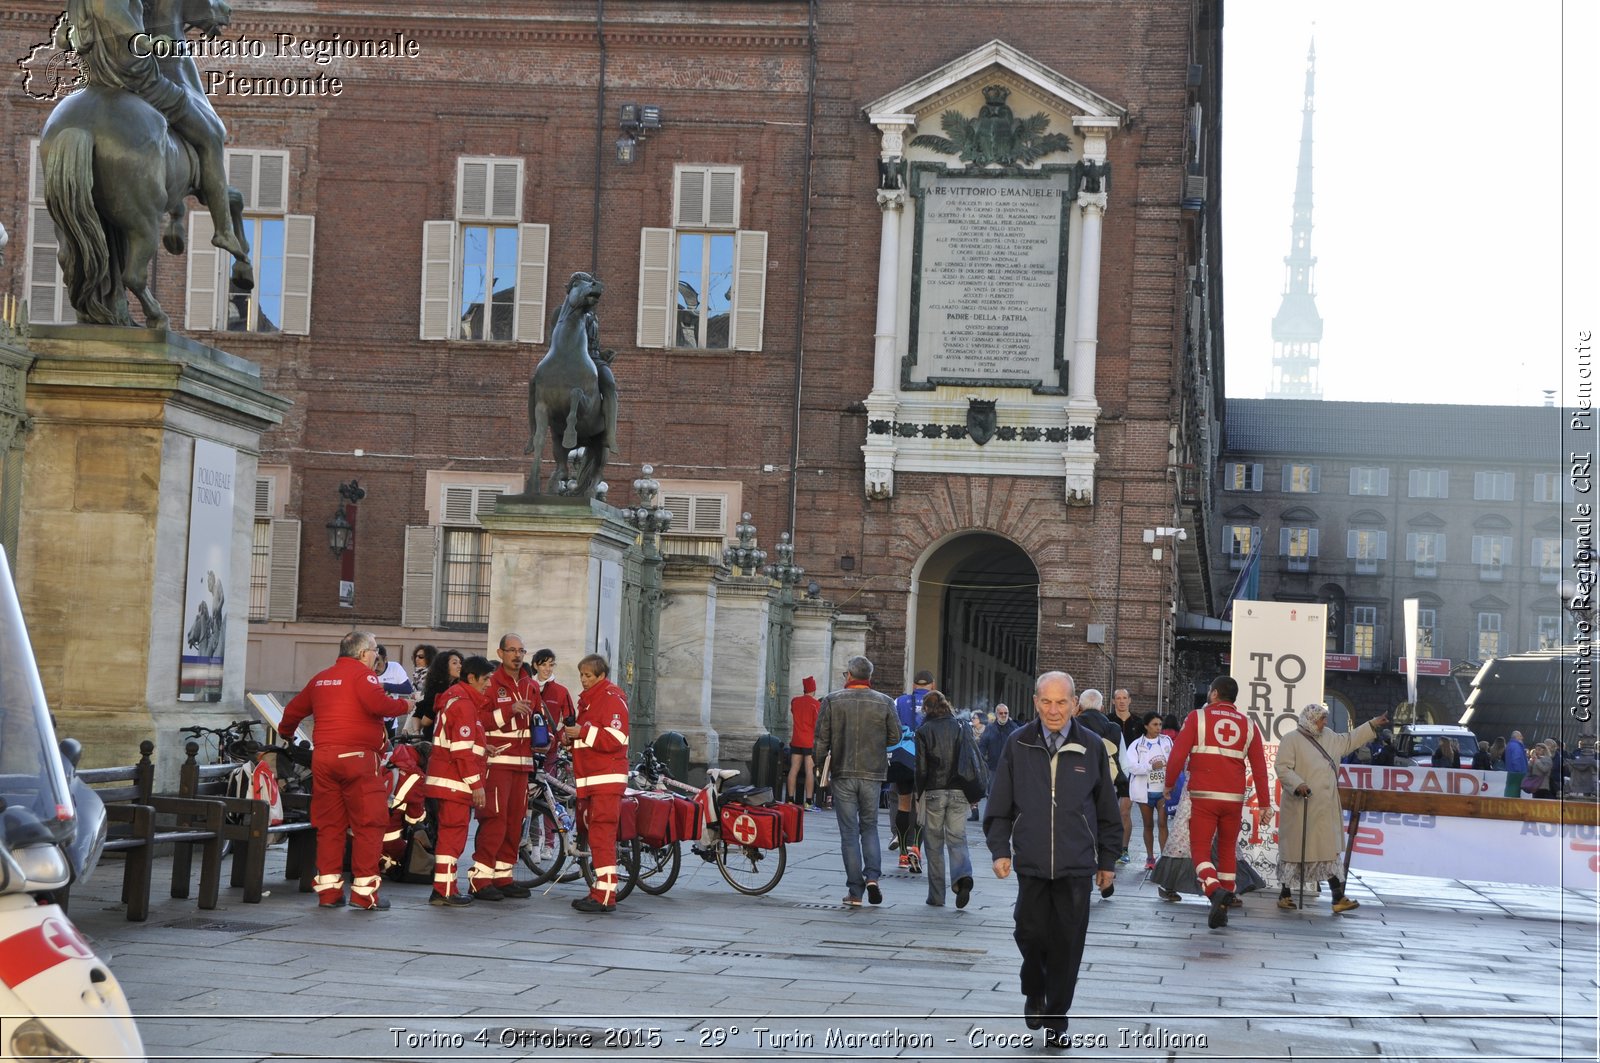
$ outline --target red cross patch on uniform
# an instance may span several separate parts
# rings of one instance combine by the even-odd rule
[[[464,725],[460,728],[459,733],[461,738],[467,738],[471,736],[471,730],[469,726]]]
[[[610,727],[617,729],[621,729],[621,724],[620,715],[614,715],[611,722]]]

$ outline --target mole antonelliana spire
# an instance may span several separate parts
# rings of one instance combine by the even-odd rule
[[[1320,399],[1323,395],[1319,379],[1319,347],[1324,324],[1316,308],[1314,274],[1316,260],[1311,251],[1313,193],[1313,139],[1315,51],[1314,38],[1308,50],[1299,156],[1291,228],[1291,247],[1285,258],[1285,281],[1281,304],[1272,322],[1273,354],[1273,374],[1267,397]]]

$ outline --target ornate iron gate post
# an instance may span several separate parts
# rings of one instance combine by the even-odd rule
[[[641,467],[642,476],[632,482],[637,505],[621,510],[626,521],[640,531],[635,550],[630,552],[628,568],[628,593],[623,607],[633,609],[632,640],[628,657],[631,684],[630,725],[633,746],[640,749],[654,741],[656,734],[656,655],[658,642],[664,560],[660,551],[661,537],[670,527],[672,513],[664,506],[658,504],[659,484],[653,477],[653,466],[646,464]]]
[[[794,548],[789,532],[781,533],[775,549],[778,560],[766,568],[766,575],[776,582],[775,595],[769,621],[767,684],[763,719],[768,732],[786,736],[790,730],[787,712],[791,647],[794,629],[795,601],[794,590],[804,575],[804,568],[793,564]]]

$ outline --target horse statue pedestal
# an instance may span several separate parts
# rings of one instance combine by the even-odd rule
[[[281,422],[290,402],[263,390],[259,368],[244,359],[164,331],[93,325],[34,326],[27,344],[33,359],[26,383],[26,412],[32,425],[23,450],[23,489],[14,572],[47,695],[62,731],[83,741],[86,767],[125,762],[139,741],[205,718],[244,717],[245,666],[256,474],[261,434]],[[180,660],[192,617],[186,611],[192,543],[207,544],[203,528],[190,526],[199,487],[201,501],[232,505],[213,514],[219,527],[232,527],[226,544],[210,539],[215,555],[203,563],[223,581],[213,601],[221,604],[220,703],[180,701]],[[233,475],[225,485],[208,473],[195,485],[196,441],[232,459]]]
[[[616,508],[590,498],[561,496],[500,496],[492,513],[480,513],[480,521],[492,538],[488,628],[492,641],[509,632],[521,633],[531,648],[550,647],[564,670],[575,668],[580,657],[592,652],[605,656],[613,667],[612,680],[627,688],[627,677],[620,674],[618,656],[621,649],[624,561],[638,534]]]

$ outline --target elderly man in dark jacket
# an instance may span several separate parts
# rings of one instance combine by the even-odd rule
[[[1015,865],[1019,880],[1014,935],[1022,958],[1021,979],[1028,1028],[1045,1028],[1046,1046],[1066,1048],[1067,1018],[1084,949],[1092,886],[1111,888],[1122,840],[1121,821],[1106,750],[1098,735],[1072,719],[1078,708],[1072,676],[1051,671],[1038,678],[1034,700],[1039,717],[1023,727],[1006,743],[991,788],[983,825],[997,878],[1007,878]]]
[[[815,759],[825,763],[831,755],[831,788],[841,839],[841,847],[847,882],[846,906],[860,907],[863,890],[872,904],[881,904],[881,853],[877,824],[879,799],[888,766],[887,748],[901,740],[901,726],[893,699],[869,688],[874,664],[868,659],[859,655],[847,661],[846,687],[823,698],[816,731]]]
[[[1001,752],[1010,735],[1020,728],[1021,724],[1011,718],[1008,706],[1002,703],[996,706],[994,717],[985,729],[979,740],[979,748],[984,757],[992,778],[994,772],[998,764]]]

